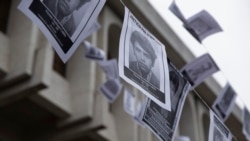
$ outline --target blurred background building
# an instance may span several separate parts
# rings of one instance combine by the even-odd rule
[[[36,25],[17,9],[20,0],[1,0],[0,3],[0,141],[156,141],[158,140],[150,130],[139,125],[123,110],[123,92],[113,104],[109,104],[107,100],[101,95],[98,89],[101,84],[105,81],[105,75],[96,62],[83,59],[84,47],[81,45],[67,63],[63,64],[53,50],[51,45],[41,32]],[[222,89],[213,78],[208,78],[205,82],[198,86],[196,90],[200,97],[192,91],[189,94],[185,103],[177,132],[177,136],[189,136],[192,141],[208,141],[209,114],[207,106],[211,106],[216,97]],[[147,0],[125,0],[127,6],[148,30],[160,40],[165,45],[168,57],[179,69],[195,58],[185,45],[150,5]],[[119,0],[107,0],[98,20],[102,27],[87,39],[93,44],[103,49],[107,55],[107,59],[118,58],[119,39],[123,20],[124,8]],[[233,112],[226,121],[226,124],[238,141],[247,141],[242,133],[242,110],[235,105]],[[132,89],[134,93],[140,94],[140,92],[131,86],[123,82],[123,84]]]

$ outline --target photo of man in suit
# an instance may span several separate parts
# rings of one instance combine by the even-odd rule
[[[77,27],[73,16],[73,12],[80,9],[83,5],[89,2],[91,0],[44,0],[43,2],[50,10],[57,19],[62,25],[66,31],[71,37],[75,31]]]
[[[152,69],[154,67],[155,61],[157,58],[157,57],[154,50],[152,45],[151,45],[150,41],[148,41],[147,37],[138,31],[137,32],[136,30],[132,32],[130,39],[130,43],[131,47],[129,47],[133,49],[133,54],[135,58],[135,60],[134,60],[130,58],[129,61],[129,69],[136,73],[147,81],[154,86],[159,89],[160,88],[160,84],[159,80],[156,76]]]

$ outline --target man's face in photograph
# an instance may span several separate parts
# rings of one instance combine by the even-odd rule
[[[70,14],[75,10],[76,10],[76,9],[80,3],[81,0],[58,0],[58,7],[59,13],[63,14],[64,16],[68,16]]]
[[[141,72],[145,74],[148,74],[150,71],[153,64],[153,63],[150,53],[145,50],[144,49],[137,41],[135,41],[134,46],[134,51],[136,59],[138,63],[138,66]]]

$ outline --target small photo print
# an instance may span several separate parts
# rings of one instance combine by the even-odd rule
[[[191,31],[191,34],[200,42],[206,38],[207,37],[218,32],[219,32],[223,31],[219,24],[218,23],[211,14],[210,14],[205,10],[203,10],[199,12],[191,17],[187,19],[187,22],[185,26],[188,27],[189,31]]]

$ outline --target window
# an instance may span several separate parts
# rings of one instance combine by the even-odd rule
[[[113,24],[111,26],[110,24],[108,36],[109,37],[108,42],[108,57],[107,55],[108,59],[110,59],[114,58],[118,59],[119,49],[119,44],[121,29],[121,27],[117,25]]]
[[[1,0],[0,3],[0,31],[3,31],[1,32],[6,33],[8,20],[10,8],[11,2],[11,0]]]
[[[205,113],[202,117],[203,126],[204,132],[204,137],[205,139],[203,140],[208,140],[208,136],[209,130],[210,119],[208,115],[206,114]]]
[[[54,56],[53,69],[62,76],[65,77],[66,75],[66,64],[64,64],[60,58],[54,50]]]
[[[121,29],[121,27],[117,25],[113,24],[111,24],[108,31],[109,31],[108,34],[108,48],[107,59],[111,59],[115,58],[118,59],[119,49],[119,44]],[[109,111],[113,111],[112,107],[113,108],[115,108],[110,105],[109,107]]]

